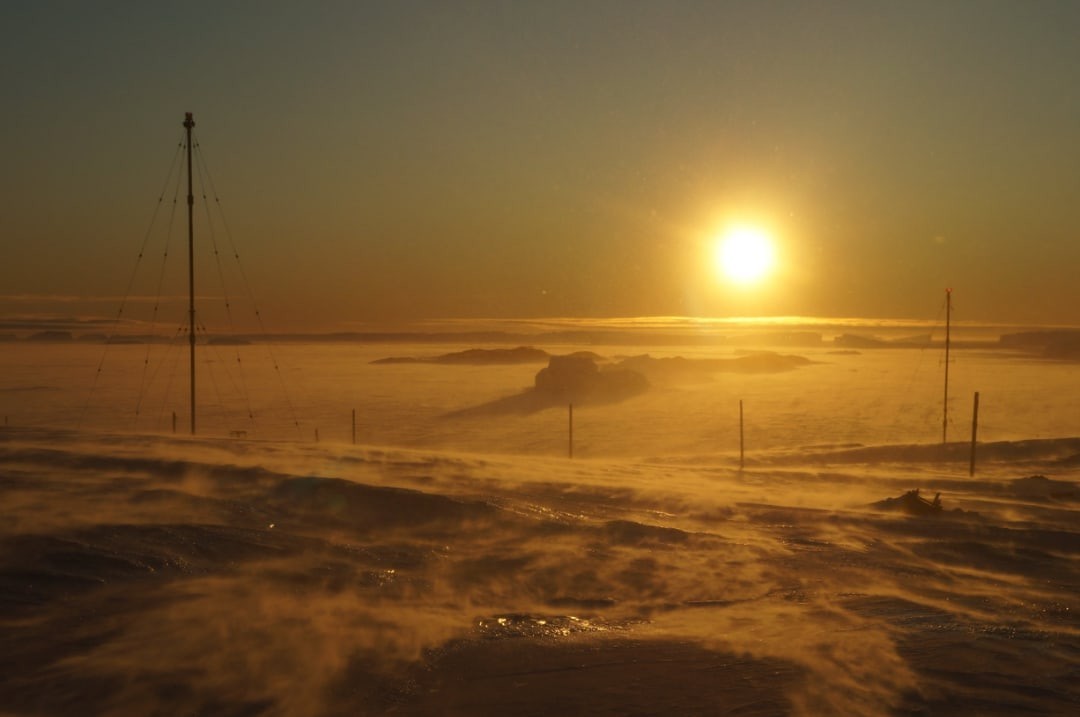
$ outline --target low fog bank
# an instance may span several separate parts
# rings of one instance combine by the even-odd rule
[[[741,472],[723,455],[676,461],[575,461],[381,448],[160,438],[9,429],[0,431],[0,490],[7,519],[0,527],[0,702],[10,714],[163,713],[274,715],[401,714],[545,714],[555,709],[583,713],[895,714],[924,713],[1066,714],[1080,697],[1074,678],[1080,656],[1080,625],[1073,605],[1080,581],[1079,491],[1074,463],[1076,440],[999,448],[978,480],[966,479],[953,464],[906,456],[887,446],[807,454],[761,457]],[[916,488],[941,500],[942,514],[914,517],[873,505]]]
[[[768,347],[826,348],[851,342],[869,348],[918,348],[944,342],[944,321],[859,318],[781,317],[721,321],[683,317],[640,317],[624,319],[446,320],[360,330],[288,333],[243,332],[217,333],[221,340],[249,343],[378,344],[465,344],[498,346],[517,345],[556,345]],[[73,318],[51,319],[10,317],[0,320],[0,341],[47,343],[158,343],[171,341],[170,332],[154,333],[151,324],[130,318],[118,331],[115,319]],[[1040,345],[1059,340],[1076,340],[1080,329],[953,321],[951,338],[959,346],[1014,348],[1020,345]]]
[[[854,320],[847,323],[811,323],[806,330],[773,330],[750,322],[740,326],[703,326],[691,331],[677,325],[647,329],[617,328],[518,331],[510,330],[451,330],[346,331],[319,333],[216,333],[199,341],[224,345],[273,344],[305,344],[412,345],[434,346],[470,344],[489,348],[477,350],[511,352],[506,346],[603,346],[708,347],[720,349],[754,348],[793,349],[921,349],[945,346],[944,325],[921,322],[901,322],[891,326],[888,321]],[[127,331],[107,334],[102,329],[115,330],[114,321],[10,322],[0,322],[0,341],[39,344],[169,344],[177,339],[171,332],[146,333],[154,327],[134,325]],[[954,348],[1022,350],[1052,356],[1063,353],[1075,359],[1080,329],[953,324],[950,337]],[[385,363],[439,361],[439,356],[398,356],[381,359]]]
[[[748,450],[830,444],[932,443],[941,439],[942,363],[939,351],[866,351],[839,353],[825,349],[795,354],[755,351],[611,346],[530,348],[525,346],[428,352],[420,345],[399,352],[424,361],[373,365],[372,361],[396,353],[385,346],[336,345],[276,347],[272,355],[262,346],[208,347],[202,354],[198,395],[200,433],[286,440],[350,441],[354,430],[360,442],[421,448],[554,456],[566,453],[567,403],[575,406],[575,454],[585,457],[697,454],[739,448],[741,405],[744,409],[744,434]],[[63,348],[20,345],[2,354],[1,423],[12,426],[77,427],[133,432],[184,430],[188,411],[186,346],[164,350],[135,346],[96,347],[76,344]],[[1021,438],[1077,435],[1072,364],[1038,358],[1017,351],[957,352],[951,366],[949,436],[955,439],[969,434],[971,395],[981,392],[979,439],[991,442]],[[546,371],[555,379],[538,385],[537,377],[555,358],[584,357],[575,371]]]

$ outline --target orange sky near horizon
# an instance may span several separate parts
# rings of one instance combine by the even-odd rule
[[[935,318],[945,286],[954,287],[958,318],[990,322],[1077,325],[1080,289],[1073,270],[1080,258],[1080,174],[1080,48],[1074,37],[1080,6],[1070,2],[580,3],[390,3],[129,5],[46,2],[0,7],[5,95],[4,260],[0,265],[0,319],[113,318],[127,286],[188,111],[262,316],[276,330],[323,331],[442,318],[777,315]],[[777,270],[759,284],[739,287],[718,277],[713,260],[715,235],[731,221],[761,224],[776,238]],[[149,243],[128,316],[144,316],[157,295],[181,297],[179,318],[162,311],[159,322],[183,321],[182,205],[172,225],[167,280],[157,287],[164,244]],[[223,294],[208,238],[227,246],[224,230],[197,225],[199,295]]]

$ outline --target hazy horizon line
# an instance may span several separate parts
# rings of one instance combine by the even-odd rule
[[[325,338],[372,337],[469,337],[496,336],[528,338],[601,332],[611,335],[651,335],[661,338],[688,336],[721,338],[728,334],[813,332],[838,334],[862,331],[944,333],[944,318],[937,320],[885,317],[787,316],[695,317],[691,316],[537,317],[489,318],[453,317],[381,322],[369,321],[348,321],[313,328],[237,326],[225,328],[204,327],[198,332],[200,336],[249,339],[297,337]],[[0,330],[9,336],[21,334],[25,338],[46,332],[71,333],[73,338],[106,336],[167,338],[168,328],[186,327],[186,323],[141,321],[130,317],[23,315],[0,316]],[[1001,335],[1014,332],[1080,330],[1077,325],[1033,324],[953,319],[952,329],[968,334]]]

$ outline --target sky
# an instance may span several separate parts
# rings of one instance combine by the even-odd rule
[[[6,0],[0,7],[2,130],[0,317],[6,320],[113,317],[123,296],[182,296],[187,284],[136,286],[132,266],[155,278],[162,249],[137,260],[176,153],[184,112],[194,112],[196,138],[229,228],[245,277],[263,317],[274,329],[328,331],[442,318],[828,316],[934,319],[950,286],[959,319],[1051,325],[1079,325],[1080,197],[1080,4],[1073,2],[722,2],[603,0],[516,2],[71,2]],[[733,222],[764,226],[775,240],[778,264],[769,278],[749,287],[724,282],[711,261],[716,234]],[[221,295],[200,263],[199,296]],[[196,252],[203,257],[208,232],[196,225]],[[170,267],[184,259],[179,243],[170,249]]]

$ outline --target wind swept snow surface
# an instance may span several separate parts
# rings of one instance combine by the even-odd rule
[[[1079,702],[1080,491],[1074,479],[1080,447],[1075,440],[1003,443],[989,452],[979,478],[967,479],[947,457],[909,447],[876,446],[762,453],[742,472],[726,458],[574,460],[405,449],[110,435],[42,428],[0,430],[0,706],[16,715],[121,714],[314,715],[377,714],[737,714],[741,715],[1070,714]],[[873,506],[915,488],[942,501],[939,515],[913,516]]]

